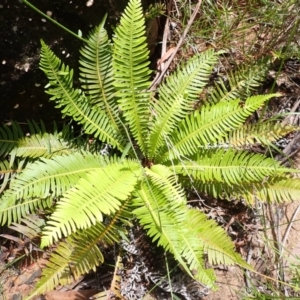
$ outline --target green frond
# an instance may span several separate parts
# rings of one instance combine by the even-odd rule
[[[105,221],[105,224],[98,222],[89,228],[83,230],[79,230],[68,237],[66,243],[60,243],[50,259],[50,263],[44,268],[41,281],[28,299],[30,299],[35,295],[41,294],[53,289],[58,283],[68,283],[71,275],[73,279],[78,278],[92,270],[95,271],[96,267],[103,263],[104,259],[99,247],[99,243],[106,246],[120,241],[120,232],[125,230],[121,226],[117,225],[121,220],[131,217],[131,212],[128,211],[128,207],[129,201],[125,201],[114,216],[110,219]],[[55,267],[61,263],[62,267],[56,272],[57,267]],[[69,263],[66,264],[66,259]]]
[[[287,202],[296,201],[300,200],[300,178],[286,178],[274,177],[276,178],[271,178],[265,182],[261,183],[261,182],[253,184],[251,190],[251,186],[247,189],[247,193],[243,193],[242,197],[250,204],[254,204],[256,199],[263,202],[276,203],[280,203]]]
[[[11,155],[21,157],[40,158],[38,157],[50,158],[55,155],[60,155],[72,153],[75,149],[70,148],[68,141],[64,141],[57,135],[49,134],[47,133],[41,134],[43,135],[36,134],[20,139],[17,143],[17,147],[12,150]]]
[[[116,28],[114,41],[113,54],[113,63],[114,85],[117,91],[116,95],[118,99],[118,103],[121,111],[132,134],[135,138],[142,151],[146,154],[146,150],[149,122],[150,92],[145,91],[150,87],[150,74],[149,65],[150,63],[148,59],[149,51],[147,47],[146,38],[145,22],[141,5],[140,0],[130,0],[120,20],[120,25]]]
[[[215,198],[223,198],[229,200],[244,200],[249,205],[254,205],[257,201],[273,203],[280,203],[300,200],[300,178],[276,177],[271,177],[259,182],[246,183],[242,184],[230,184],[219,182],[205,182],[197,181],[191,182],[190,178],[181,178],[181,181],[185,187],[190,188],[192,187],[197,189],[201,193],[207,194],[212,196]]]
[[[170,163],[168,163],[170,169],[177,174],[188,176],[193,180],[198,180],[204,183],[209,182],[223,182],[227,184],[243,184],[265,180],[267,177],[292,172],[297,172],[297,170],[282,167],[278,161],[260,154],[249,153],[245,151],[218,149],[208,149],[204,150],[201,150],[196,154],[184,160],[174,160]]]
[[[48,202],[52,199],[61,195],[77,183],[80,178],[85,178],[89,172],[106,167],[106,160],[100,155],[97,156],[89,153],[73,153],[69,155],[59,156],[48,159],[41,158],[41,160],[27,165],[23,172],[13,179],[10,185],[10,189],[4,192],[1,198],[0,209],[0,216],[1,224],[15,222],[38,206]]]
[[[3,199],[1,197],[0,210],[0,216],[1,224],[9,225],[13,222],[20,222],[21,218],[39,209],[45,210],[47,208],[53,206],[53,201],[52,197],[43,197],[45,198],[37,197],[17,201],[13,201],[9,198],[5,198],[6,194],[5,192]]]
[[[105,15],[100,25],[91,32],[88,38],[89,43],[85,44],[80,51],[81,56],[79,62],[81,66],[80,68],[80,78],[82,86],[90,100],[91,105],[97,105],[101,110],[105,112],[108,118],[116,131],[124,131],[120,122],[119,110],[115,96],[115,89],[113,83],[114,79],[112,71],[112,47],[104,26],[106,19]]]
[[[34,291],[25,299],[29,300],[38,295],[40,295],[52,290],[60,284],[65,285],[69,284],[74,281],[74,275],[71,270],[70,260],[73,250],[73,245],[67,242],[61,242],[55,251],[51,256],[47,265],[43,268],[42,275],[35,287]]]
[[[265,79],[269,68],[269,65],[265,58],[255,63],[256,64],[239,67],[235,72],[230,72],[227,77],[226,81],[220,78],[217,82],[213,88],[209,93],[208,97],[206,98],[206,102],[213,103],[217,103],[221,101],[225,101],[225,102],[236,99],[246,100],[262,83]]]
[[[158,90],[159,100],[155,102],[152,109],[154,116],[153,120],[154,124],[151,130],[149,140],[149,157],[154,157],[159,147],[161,147],[164,142],[164,137],[169,135],[177,126],[178,123],[189,113],[193,110],[196,103],[203,88],[208,82],[213,66],[217,63],[218,54],[210,49],[190,59],[187,64],[171,75],[167,77],[166,82],[161,84]]]
[[[71,70],[60,61],[45,43],[41,41],[42,46],[41,53],[40,68],[44,71],[48,78],[50,87],[47,91],[47,93],[53,96],[49,99],[57,102],[57,106],[56,107],[61,109],[62,114],[70,116],[77,122],[83,126],[85,133],[94,135],[94,136],[102,141],[110,144],[120,150],[123,150],[122,142],[118,133],[110,122],[109,118],[107,116],[99,107],[92,105],[89,100],[81,90],[73,88],[73,70]]]
[[[15,171],[14,168],[11,168],[9,162],[10,161],[4,160],[5,161],[0,161],[0,176],[1,180],[0,189],[0,196],[1,194],[7,186],[9,182],[9,180],[11,176]]]
[[[265,121],[267,122],[262,122],[254,124],[246,124],[239,128],[230,132],[228,136],[224,137],[224,143],[227,143],[229,147],[238,148],[242,148],[256,144],[260,144],[264,146],[272,146],[272,143],[292,132],[300,129],[298,127],[291,125],[283,125],[280,123],[272,121]]]
[[[133,212],[136,216],[141,224],[146,230],[148,235],[159,245],[163,246],[165,250],[171,252],[188,274],[193,277],[192,272],[193,269],[199,270],[199,276],[197,279],[207,286],[213,287],[215,278],[211,270],[206,270],[203,268],[204,264],[204,255],[203,246],[196,240],[195,236],[189,232],[189,221],[187,217],[186,199],[181,199],[184,193],[180,185],[176,184],[175,180],[173,176],[169,177],[170,172],[164,166],[158,166],[157,170],[152,167],[150,173],[146,168],[147,179],[138,187],[133,200],[133,207],[136,207]],[[174,186],[171,191],[167,186]],[[166,175],[162,172],[165,168]]]
[[[23,138],[23,132],[19,124],[15,122],[11,122],[11,126],[3,125],[0,128],[0,158],[4,157],[10,153],[16,146],[19,139]]]
[[[167,146],[162,149],[163,150],[162,155],[159,155],[159,162],[173,159],[178,157],[195,153],[199,150],[200,147],[207,147],[212,146],[219,142],[231,131],[240,127],[251,114],[258,109],[269,99],[279,95],[277,94],[271,94],[267,95],[261,95],[248,98],[242,106],[240,100],[234,100],[227,102],[220,102],[214,105],[208,105],[204,106],[198,111],[187,116],[179,125],[171,138],[166,141]]]
[[[80,230],[70,236],[67,240],[71,242],[74,249],[70,258],[72,262],[72,271],[76,277],[89,272],[91,270],[95,270],[96,267],[103,263],[104,259],[99,248],[99,244],[106,246],[121,242],[120,241],[120,232],[123,232],[125,230],[119,225],[121,218],[126,218],[131,217],[130,212],[128,215],[128,202],[130,201],[125,201],[121,206],[117,212],[112,218],[105,221],[105,224],[98,222],[94,225],[84,230]]]
[[[104,168],[89,172],[84,178],[81,178],[73,188],[63,195],[50,219],[47,223],[42,240],[42,247],[49,245],[63,236],[67,236],[79,229],[84,229],[90,227],[98,221],[103,221],[103,214],[108,215],[114,214],[119,208],[122,202],[126,200],[134,189],[140,172],[140,165],[134,162],[126,161],[128,162],[108,165]]]
[[[203,249],[204,253],[206,253],[210,264],[213,265],[221,264],[230,265],[238,264],[243,267],[252,269],[250,265],[249,265],[236,253],[234,245],[229,237],[226,233],[214,220],[208,219],[206,215],[200,211],[195,209],[187,209],[187,229],[186,236],[188,236],[192,243],[199,243]],[[192,257],[187,252],[185,257]],[[193,237],[194,241],[192,241]]]
[[[27,161],[26,159],[15,159],[12,163],[12,159],[8,160],[6,160],[0,161],[0,176],[1,180],[0,189],[0,197],[1,199],[1,195],[5,190],[8,185],[9,186],[11,180],[14,175],[19,173],[26,167]]]

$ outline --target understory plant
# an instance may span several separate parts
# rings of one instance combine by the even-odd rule
[[[71,125],[48,134],[43,126],[30,121],[30,136],[24,135],[19,125],[13,122],[11,127],[3,126],[0,130],[0,145],[2,184],[2,194],[0,200],[0,219],[2,225],[21,223],[31,213],[44,212],[46,220],[41,232],[41,248],[53,247],[49,262],[29,299],[52,289],[59,284],[67,284],[103,263],[104,259],[101,249],[119,242],[136,219],[155,243],[171,253],[185,272],[208,287],[215,288],[215,275],[211,266],[218,264],[231,265],[236,264],[245,268],[251,268],[234,249],[234,245],[223,229],[213,220],[209,219],[201,210],[188,206],[188,195],[190,191],[219,198],[240,200],[252,206],[257,201],[282,202],[299,198],[300,180],[292,177],[294,170],[282,166],[275,159],[249,151],[250,146],[254,144],[269,146],[279,138],[295,130],[294,126],[282,125],[272,120],[249,122],[249,118],[270,99],[281,95],[275,94],[250,96],[251,91],[258,85],[266,70],[265,66],[255,65],[240,69],[237,74],[231,74],[228,83],[220,80],[214,87],[203,92],[220,54],[212,49],[195,55],[173,73],[155,90],[151,90],[151,78],[144,18],[140,0],[130,0],[111,41],[104,27],[105,19],[90,34],[80,52],[80,88],[73,85],[73,71],[58,58],[42,40],[40,67],[48,78],[47,92],[65,117],[71,118],[80,126],[83,137],[75,135]]]

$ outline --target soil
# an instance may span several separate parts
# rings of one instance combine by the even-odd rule
[[[0,0],[0,95],[0,123],[6,123],[11,119],[25,124],[26,120],[42,120],[46,123],[51,123],[55,120],[60,120],[60,113],[54,109],[54,104],[48,101],[49,97],[44,91],[44,87],[47,83],[46,77],[39,67],[40,39],[44,40],[59,57],[74,70],[76,75],[79,52],[82,42],[63,30],[34,11],[19,0]],[[43,12],[49,14],[54,19],[75,33],[82,32],[83,37],[87,35],[90,30],[99,24],[106,13],[109,13],[106,27],[110,34],[126,4],[127,0],[97,0],[90,6],[86,5],[88,1],[84,0],[33,0],[29,1]],[[155,1],[143,0],[145,7]]]

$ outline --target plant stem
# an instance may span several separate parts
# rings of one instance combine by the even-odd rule
[[[31,8],[56,25],[64,30],[77,38],[82,41],[86,43],[89,43],[89,41],[81,37],[77,34],[73,32],[55,20],[50,17],[46,14],[41,11],[36,7],[26,0],[23,0],[24,4],[25,4]]]

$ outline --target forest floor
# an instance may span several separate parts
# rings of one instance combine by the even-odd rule
[[[204,299],[208,300],[265,299],[271,298],[255,298],[256,293],[283,298],[297,299],[300,295],[288,285],[300,283],[300,276],[295,266],[300,265],[300,202],[274,205],[258,205],[251,209],[239,202],[226,202],[213,199],[204,199],[198,206],[211,218],[216,220],[228,232],[235,244],[237,250],[255,269],[257,273],[249,273],[237,267],[214,266],[219,290],[213,292],[187,281],[176,268],[174,276],[179,278],[172,286],[184,292],[175,292],[173,299]],[[47,80],[38,68],[39,54],[39,38],[43,39],[73,67],[76,67],[80,43],[71,36],[63,32],[17,0],[0,0],[0,37],[1,41],[0,56],[1,79],[0,122],[7,125],[12,119],[24,124],[27,119],[44,120],[49,126],[55,120],[62,120],[50,101],[44,91]],[[13,231],[2,228],[0,233],[7,235],[0,240],[0,300],[21,300],[33,289],[48,258],[48,254],[39,250],[35,242],[17,237]],[[223,49],[225,44],[230,54],[228,59],[220,63],[219,69],[222,75],[229,72],[231,66],[242,64],[255,54],[258,58],[271,50],[275,52],[284,42],[279,32],[273,48],[269,45],[271,37],[258,27],[262,25],[252,17],[251,24],[244,33],[241,40],[238,29],[230,38],[230,43],[218,37],[219,32],[215,32],[217,38],[209,40],[200,35],[204,32],[197,32],[197,24],[202,16],[200,10],[182,46],[173,59],[170,70],[180,61],[189,57],[194,53],[212,46],[218,50]],[[155,250],[143,233],[138,230],[132,233],[131,244],[125,246],[129,249],[120,266],[121,285],[126,289],[126,284],[132,284],[132,279],[135,275],[136,298],[124,297],[124,299],[140,299],[138,293],[149,292],[143,299],[172,299],[168,283],[164,284],[154,280],[154,276],[144,276],[155,265],[157,277],[163,278],[166,274],[161,270],[163,255]],[[299,126],[300,100],[300,58],[292,55],[275,64],[264,83],[259,89],[260,94],[273,90],[284,95],[268,104],[268,117],[278,116],[283,113],[293,113],[293,115],[285,115],[281,121]],[[76,32],[80,29],[84,35],[101,20],[104,12],[114,10],[117,17],[115,1],[95,1],[91,7],[86,6],[85,0],[63,1],[52,1],[31,1],[46,13],[46,11],[67,27]],[[163,57],[159,64],[167,60],[183,34],[184,20],[183,5],[194,7],[197,1],[176,1],[171,0],[166,2],[169,10],[167,16],[160,19],[154,38],[158,45],[152,57],[153,68],[157,67],[158,58]],[[113,277],[116,253],[107,251],[108,262],[95,273],[84,276],[71,285],[63,286],[36,299],[59,300],[86,299],[108,288]],[[296,132],[277,143],[284,155],[278,155],[278,159],[300,169],[300,136]],[[166,42],[165,56],[161,54],[161,42],[164,38],[166,20],[170,20]],[[232,22],[237,19],[235,5],[225,22]],[[129,246],[140,248],[146,257],[136,256]],[[199,290],[194,297],[191,291],[193,288]],[[296,34],[299,43],[300,35],[297,27]],[[289,28],[289,23],[281,25],[285,28]],[[242,6],[246,0],[237,2]],[[16,257],[22,258],[16,263]],[[93,299],[104,299],[99,296]],[[119,6],[119,11],[124,8]]]

